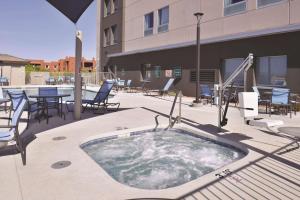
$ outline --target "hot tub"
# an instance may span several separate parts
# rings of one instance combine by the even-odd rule
[[[119,183],[134,189],[133,191],[142,190],[151,190],[150,197],[155,198],[170,197],[177,198],[180,193],[184,191],[188,193],[198,186],[207,183],[207,181],[218,179],[217,172],[225,171],[230,172],[234,170],[234,166],[240,166],[241,163],[245,163],[245,159],[250,152],[242,144],[233,142],[222,138],[203,133],[197,129],[189,127],[185,125],[181,125],[169,130],[162,129],[153,130],[153,128],[146,127],[130,130],[123,130],[89,138],[79,146],[113,179]]]

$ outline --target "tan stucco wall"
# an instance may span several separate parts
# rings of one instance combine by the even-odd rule
[[[50,75],[49,76],[49,72],[31,72],[30,75],[30,84],[35,85],[42,85],[46,84],[46,80],[48,79]]]
[[[191,41],[195,41],[196,20],[192,13],[200,11],[205,13],[201,26],[201,39],[205,39],[233,34],[237,33],[254,31],[285,26],[291,24],[300,23],[300,0],[295,0],[291,1],[285,0],[279,3],[269,5],[261,8],[257,8],[257,0],[247,0],[247,10],[241,13],[229,16],[223,16],[223,0],[213,0],[208,1],[202,0],[156,0],[152,1],[146,0],[126,0],[125,7],[125,20],[124,32],[125,34],[123,43],[125,52],[135,50],[156,47],[165,45]],[[157,10],[169,4],[170,21],[169,22],[169,31],[164,33],[157,34]],[[151,36],[144,37],[144,14],[154,11],[154,34]]]
[[[19,67],[12,67],[11,85],[17,85],[17,86],[21,85],[25,85],[25,67],[23,66]]]
[[[7,77],[9,82],[9,85],[14,85],[18,86],[21,85],[25,85],[25,66],[14,65],[13,64],[9,65],[2,66],[1,65],[2,69],[3,76]]]

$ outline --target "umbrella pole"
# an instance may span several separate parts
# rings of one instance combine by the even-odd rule
[[[82,50],[82,31],[77,30],[76,33],[76,40],[75,59],[75,81],[74,100],[74,119],[76,120],[80,120],[81,116],[81,105],[82,99],[81,84],[81,75],[80,70],[81,66]]]

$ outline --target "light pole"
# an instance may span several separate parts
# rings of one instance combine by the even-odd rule
[[[194,13],[194,17],[195,15],[197,19],[197,48],[196,52],[197,56],[196,69],[196,98],[194,102],[194,105],[196,105],[200,103],[199,98],[199,90],[200,80],[199,74],[200,76],[200,23],[201,19],[204,14],[200,12],[196,12],[198,13]]]

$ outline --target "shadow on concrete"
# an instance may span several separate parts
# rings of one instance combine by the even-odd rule
[[[97,117],[100,115],[108,115],[112,113],[119,112],[130,109],[134,109],[132,108],[120,108],[116,111],[111,111],[103,113],[94,113],[94,111],[89,109],[82,113],[81,115],[81,119],[79,120],[74,120],[73,117],[73,112],[65,112],[65,119],[58,116],[57,112],[54,110],[50,110],[49,115],[53,116],[49,118],[49,122],[47,125],[46,120],[47,119],[41,119],[40,124],[37,119],[34,119],[34,116],[30,119],[29,124],[27,129],[21,130],[20,131],[20,138],[22,142],[22,146],[25,150],[26,152],[26,148],[33,140],[37,139],[35,135],[58,127],[88,119],[92,118]],[[13,143],[8,145],[0,148],[0,157],[2,156],[18,154],[19,152],[16,145]],[[27,123],[26,116],[27,118],[27,113],[25,112],[24,118],[20,119],[22,124],[26,124]]]

